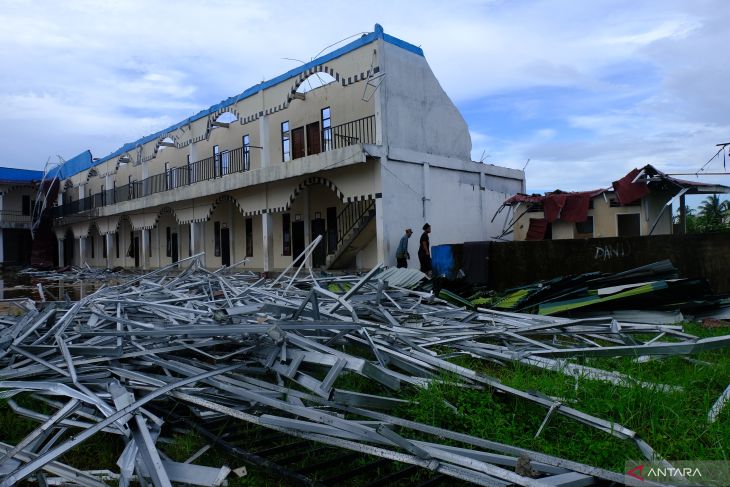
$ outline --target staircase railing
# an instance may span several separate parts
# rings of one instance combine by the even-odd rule
[[[340,247],[345,239],[354,228],[362,224],[370,213],[375,207],[375,200],[365,200],[348,203],[337,216],[337,237],[336,248]]]

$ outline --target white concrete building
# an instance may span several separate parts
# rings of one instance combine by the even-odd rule
[[[368,268],[380,262],[395,265],[395,248],[406,227],[413,227],[417,236],[409,243],[414,266],[420,228],[426,221],[432,225],[431,244],[484,240],[498,234],[504,223],[490,220],[507,196],[524,190],[524,172],[470,161],[471,139],[465,121],[432,72],[420,48],[388,35],[377,25],[374,31],[343,47],[222,102],[164,130],[128,144],[96,161],[88,151],[70,160],[60,169],[61,189],[55,211],[54,232],[65,245],[59,245],[59,259],[97,266],[158,267],[204,250],[207,267],[233,264],[247,257],[246,268],[266,271],[283,269],[319,233],[326,237],[312,257],[311,266],[326,268]]]

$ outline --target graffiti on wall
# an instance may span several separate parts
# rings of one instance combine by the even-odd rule
[[[595,246],[595,250],[594,259],[604,261],[627,256],[631,254],[631,247],[626,241],[622,241],[615,243]]]

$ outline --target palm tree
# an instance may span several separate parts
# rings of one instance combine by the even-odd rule
[[[716,193],[707,197],[699,207],[699,215],[702,219],[705,228],[710,231],[719,229],[723,227],[724,217],[727,213],[728,203],[727,201],[721,202],[719,197]]]

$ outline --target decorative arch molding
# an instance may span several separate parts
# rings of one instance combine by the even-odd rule
[[[97,222],[92,220],[89,224],[88,227],[87,231],[87,235],[92,235],[97,234],[101,236],[103,236],[103,234],[100,229],[97,223]]]
[[[64,183],[64,190],[66,191],[72,189],[74,185],[73,186],[73,182],[69,177]]]
[[[73,233],[75,239],[85,238],[89,236],[90,224],[85,223],[73,224],[70,228],[72,229]]]
[[[181,144],[178,140],[178,135],[175,134],[175,132],[169,132],[161,137],[156,141],[155,146],[153,150],[153,154],[147,158],[145,158],[143,162],[150,160],[155,158],[159,152],[163,147],[168,147],[172,148],[177,149],[181,148]],[[166,144],[169,138],[174,147]]]
[[[114,231],[119,232],[120,231],[122,226],[125,221],[129,224],[130,228],[133,228],[132,222],[129,216],[130,215],[124,215],[120,216],[119,220],[118,218],[117,224]]]
[[[85,183],[88,183],[92,177],[96,177],[98,176],[98,172],[96,168],[94,167],[92,167],[88,172],[86,176]]]
[[[345,202],[345,194],[330,180],[324,177],[312,176],[314,177],[309,177],[299,183],[290,196],[287,205],[282,211],[290,209],[294,201],[305,188],[310,186],[321,185],[325,186],[334,192],[339,200]]]
[[[298,89],[309,77],[318,73],[325,73],[334,78],[336,82],[343,81],[342,86],[345,86],[344,79],[340,74],[332,68],[326,65],[318,65],[307,70],[300,74],[290,89],[286,102],[287,105],[293,100]]]

